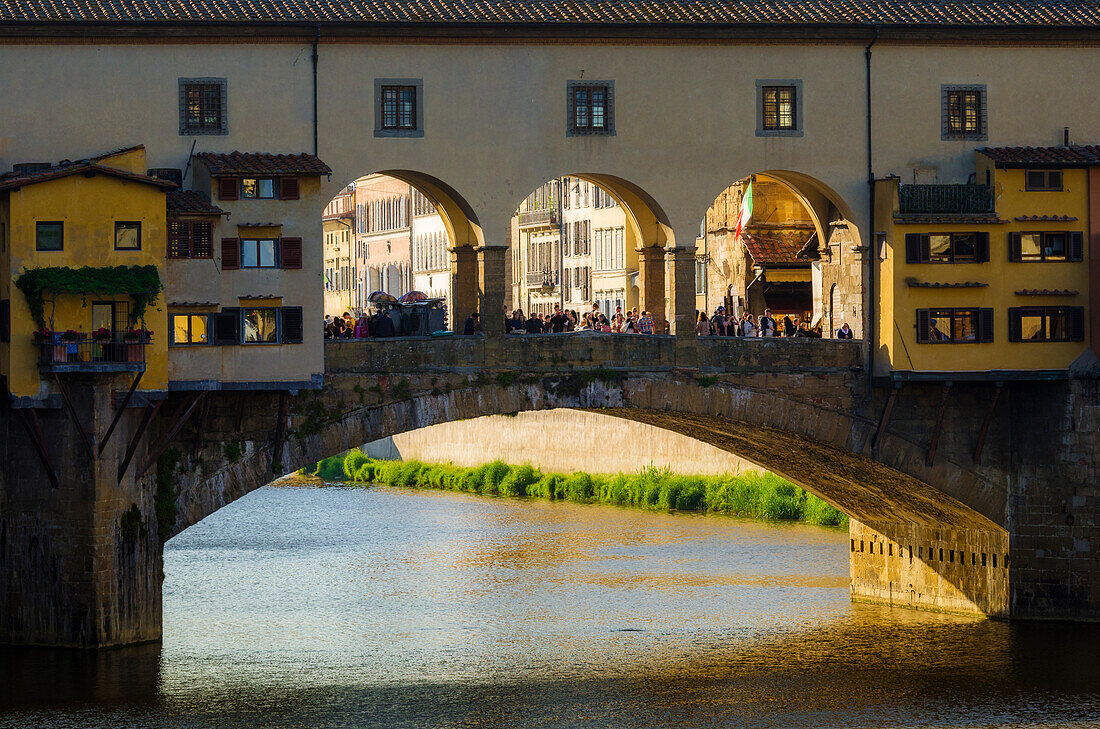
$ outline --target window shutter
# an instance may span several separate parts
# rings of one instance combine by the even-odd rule
[[[978,337],[979,342],[985,343],[994,341],[994,309],[990,308],[983,308],[979,310]]]
[[[1069,312],[1069,319],[1070,341],[1079,342],[1084,341],[1085,320],[1084,307],[1070,307]]]
[[[909,264],[921,263],[920,254],[920,248],[921,238],[920,234],[914,233],[907,233],[905,236],[905,261]]]
[[[930,311],[926,309],[917,309],[917,331],[916,342],[926,342],[930,341]]]
[[[280,242],[281,252],[281,267],[285,270],[298,269],[302,268],[302,238],[292,237],[294,238],[282,238]]]
[[[10,299],[0,300],[0,342],[10,342]]]
[[[221,243],[222,259],[222,270],[235,270],[240,268],[240,244],[238,238],[223,238]]]
[[[976,232],[975,259],[977,263],[989,262],[990,258],[989,232]]]
[[[922,234],[920,237],[920,262],[931,262],[930,249],[930,235],[926,234]]]
[[[1017,342],[1021,341],[1022,335],[1021,312],[1020,308],[1016,307],[1012,307],[1008,309],[1009,339],[1010,342]]]
[[[239,196],[239,181],[235,178],[229,178],[223,177],[218,179],[218,183],[219,199],[225,201],[231,201],[238,200]]]
[[[1079,232],[1071,232],[1069,235],[1069,256],[1068,260],[1073,261],[1083,261],[1083,247],[1084,249],[1083,233]]]
[[[302,307],[282,307],[282,343],[302,343],[303,339],[303,312]]]
[[[287,200],[298,200],[300,195],[299,192],[299,179],[292,177],[279,178],[279,193],[280,199]]]
[[[239,345],[241,338],[241,308],[225,308],[221,312],[213,314],[213,330],[212,345]]]
[[[1009,260],[1013,262],[1018,262],[1022,261],[1022,254],[1021,233],[1008,233],[1008,242]]]

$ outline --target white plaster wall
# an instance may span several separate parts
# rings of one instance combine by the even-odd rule
[[[521,412],[513,416],[491,416],[436,425],[370,443],[363,447],[364,452],[376,458],[446,462],[472,467],[498,459],[511,464],[529,464],[548,472],[635,473],[650,465],[689,475],[712,475],[761,469],[732,454],[691,438],[652,426],[596,413],[564,409],[546,411]]]

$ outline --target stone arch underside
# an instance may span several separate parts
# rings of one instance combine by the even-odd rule
[[[907,522],[937,529],[1004,531],[1005,490],[972,470],[942,458],[930,466],[925,463],[925,449],[888,431],[873,452],[869,444],[875,425],[827,401],[765,388],[697,385],[692,378],[645,375],[607,381],[581,379],[574,376],[531,378],[506,384],[468,382],[441,389],[411,377],[405,386],[418,393],[400,401],[354,407],[307,435],[289,437],[282,452],[284,473],[374,440],[431,425],[489,415],[558,408],[591,409],[685,434],[733,453],[802,486],[863,523]],[[243,457],[204,478],[183,474],[178,485],[178,516],[173,535],[272,479],[272,444],[248,443]],[[326,390],[339,399],[355,402],[355,393],[380,381],[377,376],[329,374]]]

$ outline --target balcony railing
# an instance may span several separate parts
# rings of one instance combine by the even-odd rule
[[[906,184],[899,187],[899,214],[905,215],[942,214],[968,214],[972,215],[989,214],[993,212],[993,198],[991,189],[987,185],[967,184]]]
[[[39,351],[39,368],[46,371],[59,372],[107,372],[144,371],[146,366],[145,350],[148,342],[123,340],[96,340],[82,338],[75,340],[36,341]]]
[[[543,225],[549,225],[557,222],[556,217],[556,212],[552,209],[545,209],[519,213],[518,225],[521,227],[529,227]]]
[[[527,282],[528,286],[534,286],[548,288],[553,287],[558,285],[560,278],[560,271],[534,271],[527,274]]]

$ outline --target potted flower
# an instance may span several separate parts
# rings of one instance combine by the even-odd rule
[[[139,362],[143,361],[144,345],[151,339],[153,332],[142,328],[135,328],[124,333],[123,338],[125,344],[126,356],[126,361],[133,362]]]
[[[113,335],[111,331],[104,326],[92,332],[91,337],[93,344],[93,356],[94,360],[99,361],[109,360],[109,345]]]
[[[58,339],[60,343],[55,350],[55,361],[66,361],[78,359],[80,333],[74,330],[70,329],[58,334]]]
[[[56,341],[57,336],[52,330],[44,326],[33,332],[33,342],[41,348],[41,362],[65,362],[66,350],[63,345],[58,345]]]

